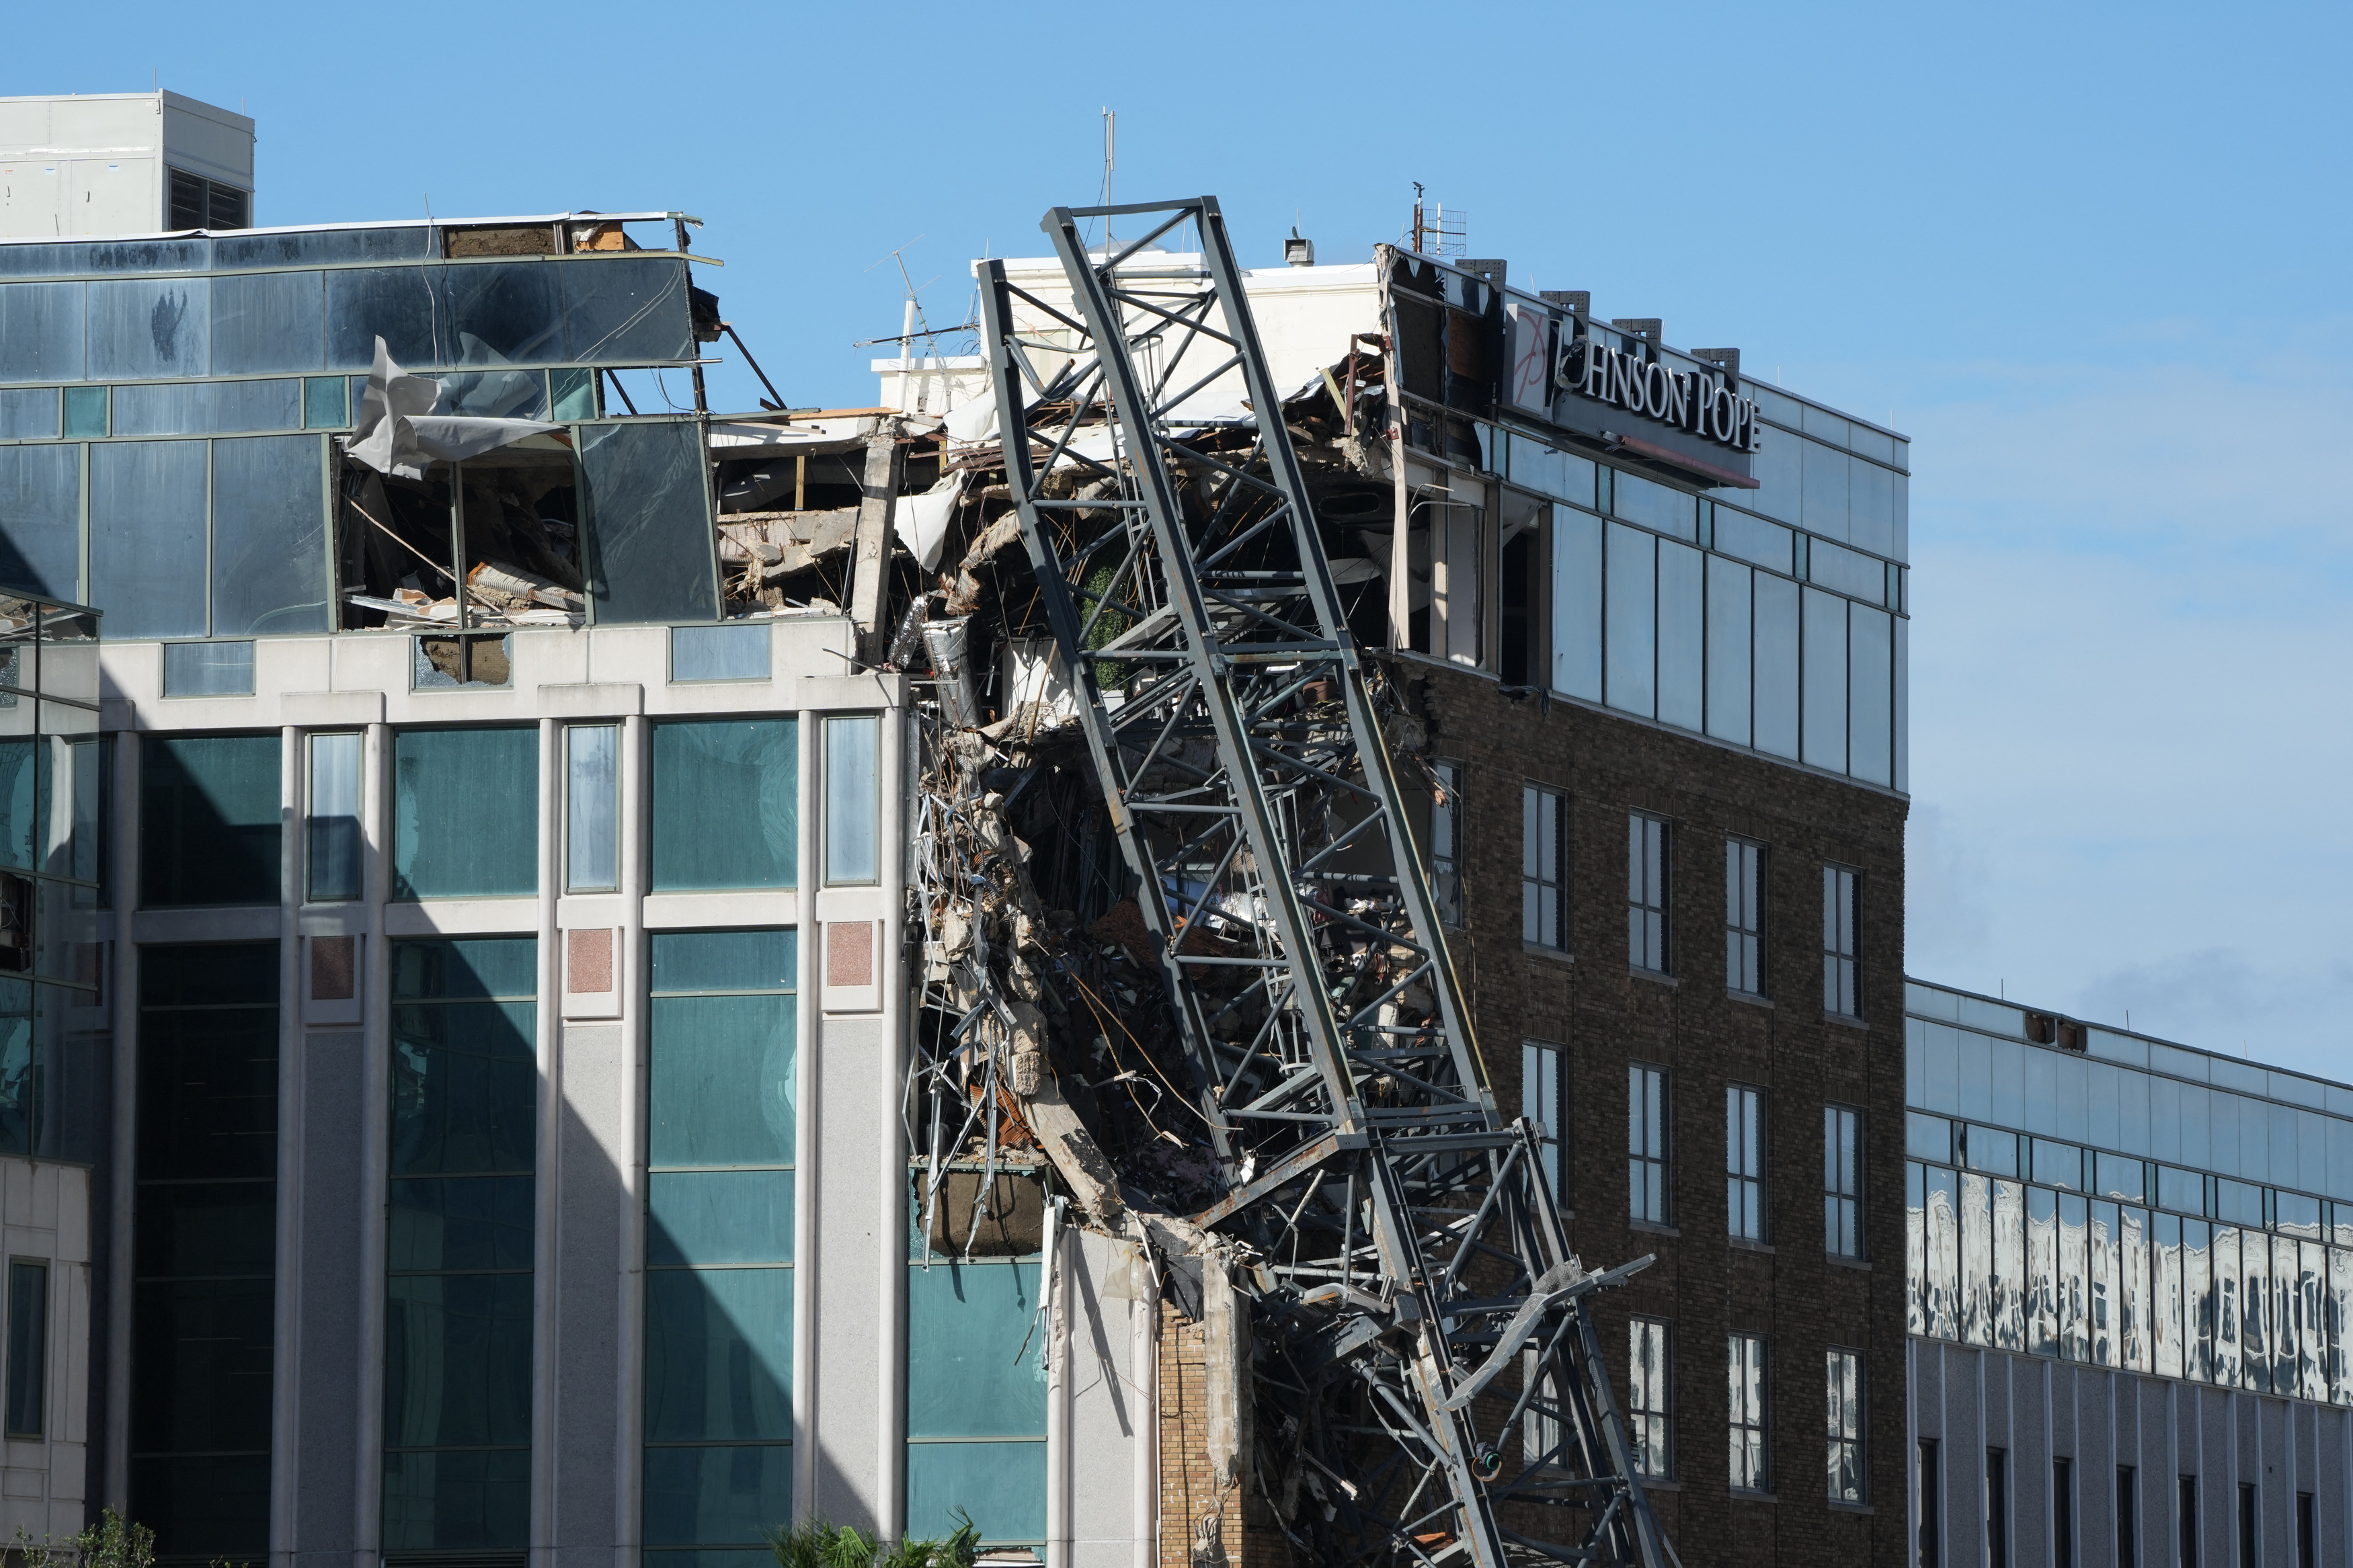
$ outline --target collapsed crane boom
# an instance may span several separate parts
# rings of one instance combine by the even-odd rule
[[[1638,1266],[1594,1274],[1573,1256],[1540,1170],[1534,1128],[1503,1120],[1484,1073],[1381,726],[1381,684],[1351,636],[1216,201],[1051,211],[1043,221],[1071,286],[1067,303],[1014,287],[999,262],[982,267],[983,333],[1010,488],[1049,623],[1072,681],[1091,754],[1148,927],[1225,1189],[1193,1222],[1245,1243],[1253,1260],[1260,1437],[1281,1457],[1258,1480],[1289,1500],[1288,1529],[1326,1563],[1504,1563],[1534,1559],[1663,1567],[1670,1555],[1641,1484],[1585,1302]],[[1079,225],[1093,218],[1144,219],[1141,236],[1090,252]],[[1155,245],[1192,225],[1198,253]]]

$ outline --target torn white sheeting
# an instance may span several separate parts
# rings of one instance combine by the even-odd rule
[[[771,452],[804,456],[831,455],[862,448],[864,434],[838,435],[820,428],[794,426],[746,421],[713,422],[708,427],[707,439],[713,457],[724,460],[758,457]]]
[[[897,498],[896,531],[925,572],[935,570],[953,514],[965,485],[966,472],[959,469],[944,477],[927,492]]]
[[[459,461],[562,426],[531,420],[431,414],[439,398],[440,384],[432,378],[407,374],[392,361],[383,338],[375,339],[375,361],[364,391],[354,433],[343,441],[350,457],[378,472],[421,480],[433,461]]]
[[[993,390],[986,390],[971,401],[945,415],[944,424],[946,436],[952,442],[968,444],[986,440],[994,437],[997,430],[997,405]]]

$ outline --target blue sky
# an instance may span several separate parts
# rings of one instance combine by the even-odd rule
[[[935,325],[963,319],[972,255],[1036,252],[1040,211],[1097,196],[1103,105],[1120,113],[1116,199],[1216,193],[1250,264],[1272,264],[1294,220],[1331,261],[1397,237],[1417,181],[1469,216],[1472,253],[1509,258],[1515,282],[1592,290],[1601,314],[1663,317],[1671,342],[1741,345],[1750,368],[1914,437],[1913,816],[1907,967],[1921,974],[2328,1074],[2353,1078],[2353,812],[2346,807],[2353,507],[2327,465],[2348,447],[2348,123],[2339,104],[2353,10],[2339,6],[626,6],[593,0],[563,7],[112,6],[101,30],[66,6],[13,16],[0,93],[172,89],[257,116],[262,223],[599,208],[681,208],[703,216],[725,309],[794,404],[870,402],[865,340],[897,330],[901,247]],[[714,374],[714,395],[749,405],[751,382],[733,365]]]

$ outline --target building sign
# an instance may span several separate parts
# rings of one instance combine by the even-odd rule
[[[1562,334],[1554,378],[1558,388],[1697,436],[1717,446],[1746,454],[1760,450],[1761,432],[1755,401],[1732,391],[1721,378],[1695,371],[1681,371],[1634,353],[1615,350],[1588,336]]]

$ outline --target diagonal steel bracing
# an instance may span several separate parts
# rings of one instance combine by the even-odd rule
[[[1089,744],[1153,940],[1228,1191],[1198,1221],[1248,1243],[1256,1259],[1257,1474],[1292,1537],[1326,1563],[1567,1562],[1663,1566],[1670,1555],[1639,1482],[1585,1299],[1629,1271],[1591,1274],[1575,1258],[1538,1168],[1533,1128],[1503,1120],[1481,1063],[1380,722],[1377,693],[1343,617],[1302,472],[1215,200],[1050,212],[1045,219],[1069,292],[1016,288],[1000,262],[983,267],[984,333],[1011,488],[1047,615],[1080,695]],[[1091,252],[1079,225],[1099,216],[1147,219],[1145,237]],[[1198,250],[1164,243],[1191,228]]]

